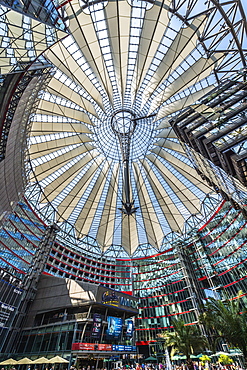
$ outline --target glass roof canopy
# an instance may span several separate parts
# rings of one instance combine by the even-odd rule
[[[169,123],[170,117],[177,114],[180,110],[194,103],[218,84],[221,79],[230,78],[232,72],[245,67],[246,22],[241,4],[232,1],[220,4],[214,0],[204,2],[198,1],[150,1],[126,0],[92,1],[70,0],[60,3],[57,7],[67,28],[67,37],[63,31],[59,41],[50,45],[41,55],[54,66],[54,74],[40,100],[36,111],[31,120],[31,129],[29,141],[29,154],[33,172],[30,178],[31,183],[38,181],[42,189],[40,211],[49,204],[56,209],[56,220],[60,225],[67,221],[75,227],[76,236],[80,239],[87,236],[95,239],[104,252],[113,246],[122,246],[124,251],[131,255],[143,245],[159,250],[166,235],[171,232],[182,233],[187,219],[193,214],[202,219],[206,216],[200,205],[206,194],[213,194],[213,189],[199,177]]]

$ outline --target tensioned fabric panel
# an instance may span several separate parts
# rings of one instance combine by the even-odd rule
[[[101,100],[102,98],[100,94],[84,72],[80,67],[80,65],[78,64],[67,50],[63,44],[60,43],[55,45],[46,52],[45,55],[48,59],[51,62],[60,70],[67,76],[72,79],[75,83],[81,87],[91,95],[94,100],[101,106]]]
[[[78,144],[89,142],[92,140],[86,135],[84,134],[76,134],[78,135],[69,136],[69,137],[52,140],[45,142],[38,143],[31,146],[30,153],[32,158],[38,158],[39,156],[49,154],[53,149],[53,151],[58,149],[59,147],[62,148],[69,145]]]
[[[87,154],[81,159],[71,165],[67,167],[65,171],[61,171],[61,174],[57,175],[45,188],[43,192],[46,198],[47,199],[51,202],[70,184],[81,171],[82,170],[82,166],[85,166],[93,160],[93,158],[98,156],[98,153],[94,152],[96,151],[90,152],[88,147],[88,149],[89,153],[85,153]],[[81,151],[80,149],[80,153],[81,155]]]
[[[189,27],[183,28],[178,32],[175,38],[163,58],[153,77],[149,81],[147,86],[144,95],[151,95],[155,88],[173,72],[190,54],[196,47],[196,44],[198,40],[198,36],[203,32],[206,22],[207,17],[204,15],[193,20]]]
[[[147,240],[151,245],[155,245],[159,248],[161,245],[163,238],[163,232],[158,220],[158,217],[155,210],[155,202],[152,198],[146,186],[146,182],[144,178],[141,173],[139,166],[135,163],[134,166],[138,191],[139,203],[141,207],[141,211],[143,216],[144,226],[147,236]]]
[[[152,151],[162,158],[172,163],[172,165],[178,169],[178,170],[183,172],[184,177],[186,173],[186,178],[187,178],[197,186],[203,190],[204,192],[208,191],[212,188],[198,176],[195,175],[197,174],[196,170],[187,164],[181,161],[173,155],[163,149],[155,147]],[[146,157],[151,158],[152,158],[150,154]],[[156,160],[155,158],[152,160]]]
[[[135,250],[139,243],[139,239],[137,229],[137,215],[133,213],[130,217],[124,214],[122,216],[122,239],[121,237],[122,242],[122,246],[127,252],[127,253],[131,255]]]
[[[171,1],[169,0],[163,0],[160,5],[155,4],[148,10],[146,12],[141,31],[140,40],[138,50],[138,55],[137,62],[135,68],[136,81],[135,84],[135,89],[132,93],[136,92],[147,72],[149,68],[153,58],[161,42],[164,35],[164,31],[169,23],[169,17],[168,8],[170,7]]]
[[[155,165],[159,171],[161,176],[162,176],[169,186],[180,200],[181,200],[184,206],[188,209],[190,213],[197,213],[200,208],[200,199],[196,197],[196,195],[190,190],[189,190],[187,186],[181,183],[172,173],[172,172],[167,169],[165,165],[161,163],[158,159],[153,156],[149,155],[148,157],[151,161],[155,161]],[[170,199],[168,203],[172,203],[172,199]],[[182,214],[183,214],[183,210],[182,210],[178,212]],[[180,225],[180,230],[182,226],[183,225]]]
[[[111,45],[113,61],[115,68],[117,78],[118,82],[119,91],[121,91],[122,99],[124,98],[125,90],[126,79],[128,66],[128,53],[130,33],[131,7],[126,1],[119,0],[115,3],[111,2],[105,7],[105,11],[107,22],[109,36],[109,40]]]
[[[175,80],[171,84],[167,86],[165,90],[161,92],[157,95],[155,97],[152,101],[148,114],[152,114],[156,108],[161,104],[168,99],[183,89],[191,87],[194,84],[202,80],[210,75],[215,67],[219,63],[217,62],[224,58],[224,53],[215,53],[213,56],[207,59],[205,58],[201,58],[191,65],[189,69],[184,72]]]
[[[115,210],[117,206],[118,183],[119,171],[119,164],[114,164],[113,172],[115,175],[111,177],[109,188],[106,198],[105,205],[103,209],[97,234],[97,239],[100,245],[101,245],[105,248],[109,247],[113,242],[113,240],[115,221],[113,210]]]
[[[85,123],[92,124],[90,119],[87,114],[80,110],[68,107],[61,105],[45,100],[40,100],[40,102],[39,106],[37,110],[37,114],[51,114],[56,115],[54,116],[60,115],[74,119],[76,119]]]
[[[188,106],[192,104],[213,89],[213,86],[208,86],[208,87],[195,92],[185,97],[175,101],[168,104],[164,104],[159,110],[156,117],[157,120],[165,116],[167,116],[173,113],[180,111],[183,107]],[[160,126],[156,129],[160,129],[161,127]]]
[[[66,123],[62,121],[60,122],[35,122],[37,121],[33,122],[31,135],[32,137],[39,136],[46,134],[56,133],[61,132],[72,132],[80,133],[93,134],[89,127],[85,125],[80,122],[76,122]]]
[[[76,159],[77,157],[86,152],[90,152],[90,145],[86,145],[88,146],[81,146],[71,150],[56,157],[48,161],[36,166],[35,171],[35,175],[38,177],[39,181],[43,179],[42,175],[43,173],[45,178],[46,177],[53,173],[58,169],[65,165],[66,163],[71,161],[74,157]],[[91,150],[94,149],[91,145]]]
[[[111,84],[107,70],[106,70],[102,54],[102,51],[98,43],[98,39],[95,30],[93,21],[90,15],[85,13],[81,10],[78,2],[73,2],[73,6],[71,2],[67,7],[66,11],[68,15],[70,24],[69,28],[71,33],[83,55],[87,62],[90,66],[95,75],[101,82],[107,92],[109,98],[111,101],[112,93]],[[85,81],[81,84],[84,85]],[[75,12],[77,14],[75,17]]]
[[[109,169],[109,165],[105,163],[102,169],[98,175],[96,182],[95,182],[93,187],[85,202],[84,201],[83,211],[83,215],[82,215],[78,217],[77,226],[78,231],[80,236],[89,234],[89,231],[92,224],[92,220],[95,216],[97,209],[96,205],[99,204],[99,201],[102,195],[102,194],[106,180],[106,173]]]
[[[89,168],[82,178],[81,177],[80,182],[77,182],[75,186],[66,194],[62,202],[58,205],[60,217],[68,218],[74,210],[74,209],[78,203],[81,197],[85,192],[93,177],[98,167],[96,163],[93,163]],[[80,226],[80,221],[78,218],[77,222],[79,222],[79,228]]]
[[[48,86],[47,91],[51,93],[61,97],[62,98],[67,99],[72,102],[73,102],[92,114],[92,115],[96,115],[96,113],[95,109],[90,101],[84,98],[81,93],[77,92],[71,88],[55,78],[53,78],[50,82]]]
[[[162,210],[163,213],[168,221],[171,228],[177,232],[181,232],[181,225],[183,225],[184,219],[183,217],[176,206],[170,198],[164,187],[161,185],[151,167],[147,161],[143,161],[143,167],[145,168],[146,174],[150,182],[153,191],[157,199],[159,199],[159,205]]]

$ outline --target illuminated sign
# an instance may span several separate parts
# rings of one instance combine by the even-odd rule
[[[112,351],[112,345],[110,344],[98,344],[98,350],[99,350],[102,351],[100,350],[108,351]]]
[[[95,338],[99,338],[101,333],[102,323],[102,316],[100,314],[96,313],[94,313],[93,318],[93,324],[92,329],[91,336]]]
[[[108,316],[107,319],[108,323],[108,327],[106,331],[107,337],[110,338],[117,339],[120,337],[122,329],[123,322],[121,318],[114,317],[110,316]]]
[[[15,277],[8,272],[1,268],[0,269],[0,290],[1,294],[0,307],[0,325],[1,329],[4,328],[8,328],[13,318],[17,311],[17,308],[20,302],[23,291],[21,288],[22,284],[20,280]],[[1,332],[0,335],[1,337]],[[1,349],[1,344],[0,347]]]
[[[133,308],[134,309],[138,309],[138,301],[131,299],[131,297],[117,296],[115,292],[116,291],[105,291],[102,295],[102,303],[105,304],[117,307],[120,305]]]
[[[120,297],[120,304],[124,306],[131,307],[135,309],[139,308],[138,307],[138,301],[134,301],[133,299],[125,297]]]
[[[130,337],[130,339],[133,335],[134,329],[134,322],[132,320],[128,320],[127,323],[126,333],[126,337]]]
[[[73,343],[72,346],[72,351],[117,351],[124,352],[122,351],[131,352],[136,351],[136,346],[124,345],[101,344],[87,343]]]
[[[123,352],[124,351],[131,352],[136,351],[136,346],[126,345],[112,345],[112,350],[115,351],[119,351]]]
[[[103,293],[102,298],[102,303],[105,304],[118,307],[119,305],[119,297],[117,296],[116,295],[114,291],[107,291]]]
[[[72,345],[72,349],[73,351],[76,350],[95,350],[95,344],[93,343],[73,343]]]

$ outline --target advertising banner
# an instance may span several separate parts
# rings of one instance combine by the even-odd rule
[[[92,329],[91,336],[95,338],[100,338],[101,331],[102,327],[102,316],[100,314],[96,313],[94,313],[93,318],[93,324]]]
[[[72,345],[72,349],[73,351],[76,350],[95,350],[95,344],[93,343],[73,343]]]
[[[112,350],[115,351],[125,351],[125,346],[123,345],[112,345]]]
[[[126,337],[132,338],[133,337],[134,327],[134,322],[132,320],[128,320],[127,323],[126,333]]]
[[[84,343],[78,342],[80,343],[73,343],[72,346],[72,350],[75,351],[81,350],[98,351],[96,350],[103,351],[112,351],[112,345],[110,344],[100,344],[88,343]]]
[[[114,351],[118,351],[131,352],[136,351],[136,346],[126,345],[112,345],[112,350]]]
[[[108,329],[107,327],[106,333],[108,338],[116,339],[120,338],[120,334],[121,336],[123,322],[121,318],[114,317],[110,316],[108,316],[107,319],[108,325]]]
[[[21,281],[10,274],[3,269],[0,268],[0,328],[7,328],[15,314],[18,306],[22,297],[23,290],[21,288]]]
[[[98,344],[98,350],[103,351],[112,351],[112,345],[110,344]]]

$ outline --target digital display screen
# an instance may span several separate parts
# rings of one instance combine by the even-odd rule
[[[132,320],[128,320],[127,322],[126,335],[126,336],[130,338],[133,337],[134,327],[134,322]]]
[[[108,338],[118,339],[120,336],[121,335],[123,322],[121,318],[114,317],[110,316],[109,315],[107,319],[108,325],[108,329],[107,327],[106,333]]]

